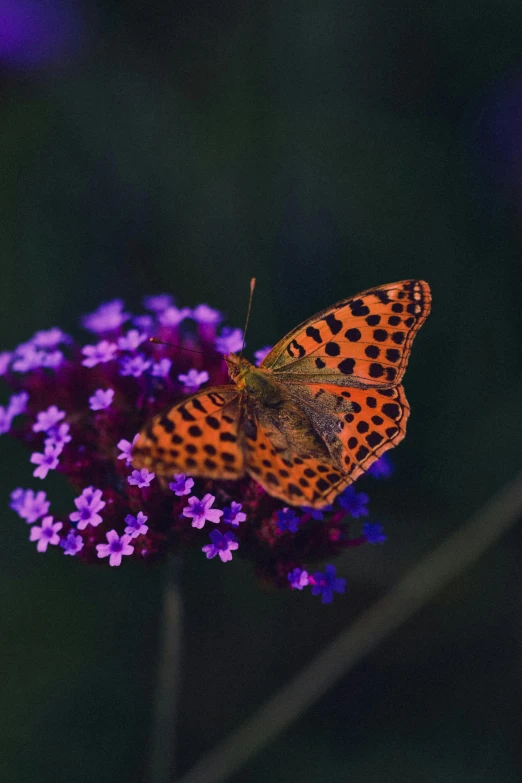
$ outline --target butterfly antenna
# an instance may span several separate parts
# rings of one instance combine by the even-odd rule
[[[203,356],[203,352],[198,350],[188,348],[170,343],[168,342],[162,341],[154,337],[149,338],[149,342],[156,344],[166,345],[175,348],[179,350],[195,353]]]
[[[252,278],[250,282],[250,291],[248,308],[247,313],[243,335],[243,340],[241,349],[240,353],[240,357],[242,356],[245,345],[245,339],[249,321],[250,316],[254,290],[256,283],[256,278]]]

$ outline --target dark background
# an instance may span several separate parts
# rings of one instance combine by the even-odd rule
[[[225,736],[436,543],[459,525],[518,471],[522,433],[521,399],[522,7],[518,0],[347,3],[339,0],[279,2],[104,2],[0,0],[0,185],[1,349],[10,349],[42,327],[74,328],[79,315],[116,296],[136,309],[144,293],[173,292],[182,305],[206,302],[228,313],[232,325],[244,323],[250,276],[258,277],[248,344],[251,350],[273,343],[301,320],[358,290],[408,277],[425,278],[433,288],[433,313],[417,338],[405,383],[412,410],[407,440],[393,455],[397,474],[385,483],[362,478],[358,486],[371,494],[371,519],[386,525],[387,545],[352,550],[335,564],[348,581],[347,593],[325,608],[312,595],[261,590],[247,564],[188,559],[182,572],[186,619],[178,759],[182,771]],[[516,529],[366,659],[272,744],[233,777],[233,783],[275,781],[515,783],[522,781],[520,720],[521,624],[520,534]],[[42,557],[27,540],[27,528],[6,506],[14,486],[33,486],[26,453],[4,435],[1,445],[2,564],[0,569],[2,666],[0,774],[8,782],[142,782],[147,759],[157,655],[163,569],[128,564],[118,569],[89,568],[54,552]],[[48,494],[65,498],[70,491],[56,477]]]

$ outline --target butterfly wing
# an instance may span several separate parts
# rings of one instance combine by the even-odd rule
[[[134,468],[148,467],[159,476],[172,476],[175,472],[215,479],[235,479],[244,475],[244,463],[240,422],[240,394],[235,386],[229,385],[205,389],[185,399],[165,412],[154,417],[141,432],[132,452]]]
[[[272,371],[282,383],[326,383],[364,388],[389,386],[399,384],[405,371],[414,337],[430,312],[431,295],[427,282],[416,280],[407,280],[369,290],[329,307],[295,328],[273,348],[259,367]]]
[[[246,469],[271,494],[289,504],[319,508],[332,503],[336,496],[363,473],[387,450],[398,444],[404,438],[410,409],[402,386],[385,389],[344,389],[334,385],[316,384],[304,384],[290,388],[284,417],[275,421],[266,411],[248,406],[249,410],[245,424]],[[292,409],[304,415],[307,423],[296,430],[286,425],[285,417]]]

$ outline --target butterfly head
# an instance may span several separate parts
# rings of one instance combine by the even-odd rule
[[[251,363],[246,359],[236,354],[231,354],[224,357],[227,364],[229,375],[232,381],[234,381],[239,388],[244,388],[245,384],[245,377],[252,371],[253,367]]]

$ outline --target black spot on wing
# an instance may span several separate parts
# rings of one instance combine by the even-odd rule
[[[341,330],[343,325],[341,321],[337,319],[333,313],[330,313],[324,320],[329,328],[332,335],[338,334]]]
[[[320,332],[318,329],[312,326],[308,326],[306,330],[306,335],[311,338],[316,342],[320,344],[323,342]]]

